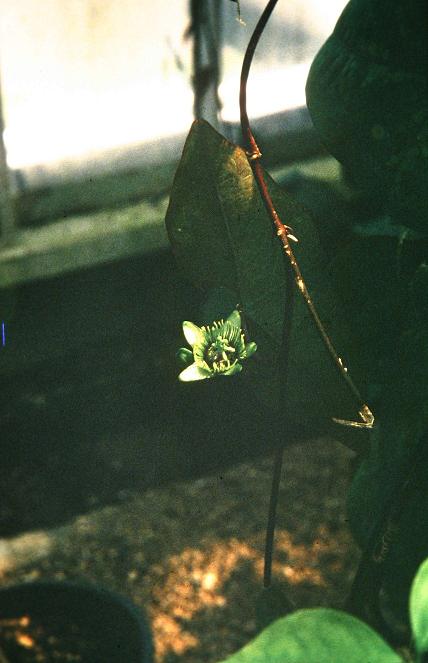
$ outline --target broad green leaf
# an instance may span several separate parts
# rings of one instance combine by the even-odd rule
[[[357,419],[357,407],[323,344],[299,292],[295,287],[293,313],[290,332],[290,354],[286,379],[286,398],[282,400],[281,364],[284,330],[285,307],[290,296],[286,288],[286,271],[289,267],[271,221],[265,209],[244,151],[226,140],[204,121],[198,121],[192,126],[175,179],[166,220],[169,237],[176,257],[187,277],[197,286],[206,291],[224,288],[236,294],[249,330],[249,339],[257,342],[258,350],[241,375],[250,377],[262,402],[284,414],[288,428],[311,434],[333,428],[338,435],[344,433],[340,426],[331,423],[332,418]],[[300,242],[293,246],[309,290],[321,317],[340,352],[346,352],[348,333],[328,280],[326,262],[314,225],[307,212],[267,176],[269,189],[283,222],[292,227]],[[346,429],[345,439],[353,432]],[[365,434],[358,431],[359,440]]]
[[[410,596],[410,616],[413,634],[417,650],[421,653],[428,651],[428,558],[420,567],[413,583]]]
[[[220,288],[215,288],[209,291],[205,300],[201,307],[201,313],[203,321],[213,321],[223,319],[225,319],[231,311],[235,309],[239,303],[237,294],[226,288],[222,287]]]
[[[240,651],[225,659],[222,663],[398,663],[402,660],[385,642],[380,636],[364,623],[348,614],[334,610],[318,608],[298,611],[273,623],[251,642]]]
[[[407,284],[400,271],[400,256],[397,239],[388,237],[363,237],[351,235],[346,243],[337,245],[335,255],[329,267],[329,272],[338,300],[338,305],[349,325],[351,336],[349,346],[350,359],[354,361],[358,385],[364,385],[367,390],[371,406],[373,398],[390,386],[389,364],[393,364],[397,341],[399,335],[403,304],[407,302]]]
[[[421,265],[406,285],[405,294],[401,299],[403,310],[394,320],[389,318],[383,328],[379,320],[376,325],[389,354],[389,365],[384,355],[383,393],[377,407],[378,425],[373,435],[370,452],[364,460],[354,478],[348,500],[348,510],[352,530],[362,548],[381,540],[383,522],[393,504],[396,510],[397,530],[382,569],[383,585],[389,598],[390,606],[398,618],[408,621],[408,597],[413,577],[428,552],[428,319],[428,267]],[[388,273],[385,267],[384,277],[386,285],[383,291],[388,291]],[[399,497],[401,488],[406,479],[410,479],[403,494]],[[381,281],[373,284],[375,289],[381,288]],[[376,343],[380,353],[382,339]],[[400,289],[395,293],[400,300]]]

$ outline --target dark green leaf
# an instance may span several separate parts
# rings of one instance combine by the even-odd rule
[[[210,322],[222,319],[226,319],[231,312],[236,309],[239,303],[239,297],[230,290],[224,287],[216,288],[209,291],[205,300],[201,308],[201,315],[204,322]]]
[[[292,323],[289,331],[291,351],[288,364],[286,398],[281,400],[281,356],[283,345],[285,309],[287,300],[286,271],[289,267],[271,221],[264,207],[244,151],[226,140],[202,120],[193,124],[175,180],[166,221],[170,240],[177,259],[190,280],[202,289],[225,288],[237,294],[249,331],[249,340],[257,341],[258,351],[244,369],[252,378],[258,394],[264,404],[286,413],[287,426],[313,434],[330,428],[332,417],[350,419],[358,417],[356,405],[323,344],[299,292],[295,290]],[[346,351],[347,332],[326,275],[326,260],[321,248],[315,227],[306,211],[285,193],[268,177],[269,190],[284,223],[292,227],[300,242],[294,248],[310,292],[323,321],[339,346],[339,352]],[[338,433],[341,427],[332,425]]]
[[[397,529],[382,568],[383,586],[389,598],[390,606],[396,615],[407,622],[407,609],[410,586],[417,569],[428,553],[428,304],[428,268],[422,264],[407,287],[401,324],[388,325],[381,331],[389,352],[388,384],[383,386],[383,394],[377,409],[379,425],[374,433],[370,452],[361,465],[353,481],[348,501],[348,508],[352,530],[361,546],[366,547],[381,539],[385,519],[392,510]]]

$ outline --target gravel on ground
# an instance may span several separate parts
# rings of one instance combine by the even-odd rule
[[[120,504],[95,509],[58,528],[27,532],[12,539],[0,540],[0,585],[45,578],[76,579],[95,582],[126,595],[143,608],[151,624],[155,643],[157,663],[216,663],[245,644],[257,633],[254,606],[262,586],[264,535],[270,487],[272,457],[237,465],[223,473],[194,480],[174,483],[142,493],[122,491]],[[273,570],[276,581],[296,607],[325,606],[340,607],[346,597],[359,556],[346,522],[345,500],[351,473],[352,453],[334,441],[322,439],[286,448],[278,509],[278,519]]]

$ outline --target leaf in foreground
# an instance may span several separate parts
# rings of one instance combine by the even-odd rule
[[[410,615],[413,634],[417,651],[421,653],[428,651],[428,558],[420,567],[413,583],[410,596]]]
[[[289,616],[276,621],[240,651],[226,659],[221,663],[400,663],[401,659],[386,643],[379,635],[365,624],[348,614],[334,610],[318,608],[298,611]]]

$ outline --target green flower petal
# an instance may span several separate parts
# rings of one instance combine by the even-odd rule
[[[187,348],[181,348],[177,351],[176,355],[177,359],[182,363],[186,365],[188,365],[192,363],[194,358],[193,356],[193,352]]]
[[[183,321],[183,332],[186,339],[190,346],[192,347],[196,344],[203,343],[205,337],[203,330],[193,323],[188,321]]]
[[[230,369],[224,372],[219,374],[219,375],[230,376],[234,375],[242,371],[242,365],[238,363],[235,363]]]
[[[255,342],[245,344],[244,333],[241,328],[241,317],[239,311],[235,309],[226,320],[215,321],[210,325],[200,327],[189,321],[183,322],[183,331],[187,341],[192,348],[192,352],[186,348],[181,348],[176,355],[184,364],[188,364],[187,368],[179,375],[179,379],[184,382],[207,379],[220,375],[232,376],[242,371],[242,366],[238,361],[252,356],[258,348]]]
[[[186,368],[181,372],[179,376],[179,380],[183,382],[187,382],[201,380],[206,379],[212,377],[212,373],[208,370],[201,367],[194,363]]]
[[[246,358],[248,358],[250,357],[256,352],[257,348],[257,344],[254,342],[249,342],[249,343],[245,345]]]
[[[241,328],[241,320],[240,313],[236,310],[234,310],[228,317],[226,321],[236,327]]]

